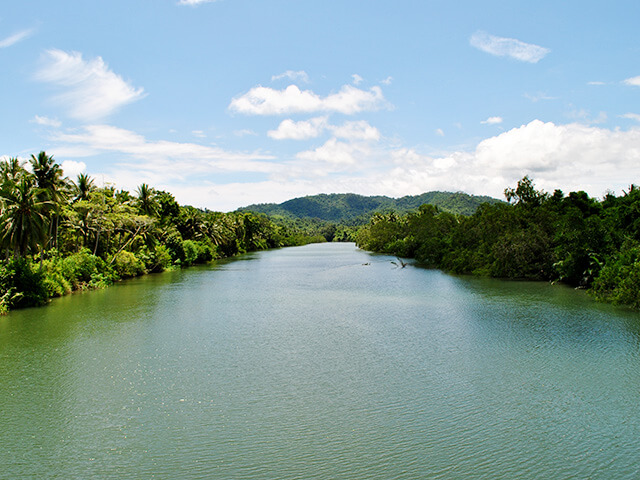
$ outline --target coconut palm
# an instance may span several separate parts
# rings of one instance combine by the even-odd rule
[[[61,206],[67,197],[67,181],[63,176],[63,171],[60,165],[55,162],[52,156],[48,155],[42,150],[37,157],[32,155],[30,161],[37,188],[41,191],[42,199],[50,202],[45,213],[49,219],[49,234],[48,243],[53,239],[53,246],[57,246],[58,228]]]
[[[27,174],[22,176],[18,182],[5,182],[0,189],[0,197],[3,203],[1,222],[0,239],[5,247],[13,251],[15,257],[24,256],[31,250],[35,250],[39,247],[42,248],[45,239],[47,228],[47,218],[46,213],[51,206],[51,202],[43,198],[43,193],[41,189],[37,188],[34,176]]]
[[[155,190],[151,188],[145,182],[138,187],[136,191],[137,197],[137,202],[139,211],[143,214],[152,217],[157,216],[158,205],[155,196]]]
[[[94,181],[89,175],[82,173],[77,176],[77,180],[73,184],[75,195],[74,201],[88,200],[90,193],[95,190],[95,186]]]
[[[13,157],[0,163],[0,182],[5,183],[3,182],[10,181],[17,182],[20,176],[26,172],[23,166],[23,164],[17,157]]]

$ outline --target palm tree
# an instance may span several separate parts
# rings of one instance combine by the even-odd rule
[[[0,182],[12,181],[16,182],[22,174],[26,173],[26,171],[23,167],[23,165],[18,158],[13,157],[0,163]]]
[[[136,193],[138,198],[137,202],[138,204],[138,208],[142,214],[152,217],[156,216],[158,207],[155,197],[155,190],[151,188],[145,182],[137,188]]]
[[[87,200],[91,192],[95,190],[95,186],[94,181],[89,175],[82,173],[77,176],[77,181],[73,183],[75,194],[76,195],[74,201]]]
[[[32,155],[30,161],[36,181],[37,187],[40,190],[44,200],[48,200],[50,203],[45,213],[49,218],[49,241],[53,238],[55,247],[57,247],[58,228],[61,204],[66,198],[66,190],[67,182],[63,177],[63,171],[59,164],[55,163],[53,156],[48,155],[42,150],[37,157]]]
[[[0,238],[5,247],[14,251],[14,257],[24,256],[31,249],[42,248],[46,232],[47,220],[45,212],[50,208],[52,202],[43,199],[43,191],[36,187],[34,176],[27,174],[21,176],[19,182],[5,182],[0,189],[0,197],[3,203],[2,216],[1,215],[2,226],[0,232]]]

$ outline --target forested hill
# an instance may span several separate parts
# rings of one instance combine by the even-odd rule
[[[366,223],[373,213],[393,211],[403,213],[416,209],[423,204],[432,204],[442,211],[458,214],[472,215],[481,203],[496,203],[501,201],[487,196],[475,196],[460,192],[445,192],[433,191],[415,196],[405,196],[397,199],[385,196],[365,196],[354,194],[322,194],[297,198],[278,204],[256,204],[241,208],[239,211],[262,213],[272,217],[277,216],[292,218],[316,218],[327,221],[340,222],[350,222],[359,221]]]

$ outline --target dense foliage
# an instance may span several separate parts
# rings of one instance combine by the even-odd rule
[[[632,185],[622,196],[607,195],[602,201],[591,198],[582,190],[565,195],[558,189],[552,195],[536,190],[530,178],[524,177],[515,188],[506,188],[505,193],[508,203],[482,204],[472,216],[453,215],[430,205],[423,205],[417,211],[402,215],[391,213],[374,215],[369,224],[358,232],[357,243],[364,249],[416,259],[424,264],[456,273],[466,273],[504,278],[560,281],[579,287],[590,288],[598,299],[640,307],[640,189]]]
[[[404,213],[415,209],[424,204],[430,204],[437,206],[439,210],[456,214],[471,215],[482,203],[495,203],[500,201],[490,197],[469,195],[464,193],[438,192],[430,192],[415,196],[407,196],[397,199],[384,196],[365,196],[353,194],[323,194],[293,199],[280,204],[262,204],[245,207],[240,210],[288,218],[312,218],[349,225],[361,225],[367,223],[375,212],[395,212]]]
[[[25,164],[14,158],[0,162],[0,244],[4,259],[0,260],[0,314],[10,309],[44,304],[50,298],[66,294],[74,290],[106,286],[117,280],[176,267],[191,265],[250,251],[327,240],[320,228],[289,222],[274,223],[264,215],[246,212],[225,213],[206,211],[178,204],[170,193],[156,190],[145,184],[140,185],[134,194],[110,186],[99,188],[89,176],[81,173],[74,182],[65,177],[61,167],[43,151]]]

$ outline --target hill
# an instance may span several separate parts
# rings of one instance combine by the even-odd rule
[[[495,203],[501,201],[487,196],[475,196],[460,192],[445,192],[433,191],[414,196],[406,196],[399,198],[395,198],[384,196],[365,196],[354,194],[322,194],[297,198],[289,200],[280,204],[256,204],[238,209],[240,211],[259,213],[263,213],[271,217],[298,218],[316,218],[321,220],[351,224],[366,223],[373,213],[393,211],[403,213],[417,208],[423,204],[432,204],[441,210],[457,214],[472,215],[481,203]]]

